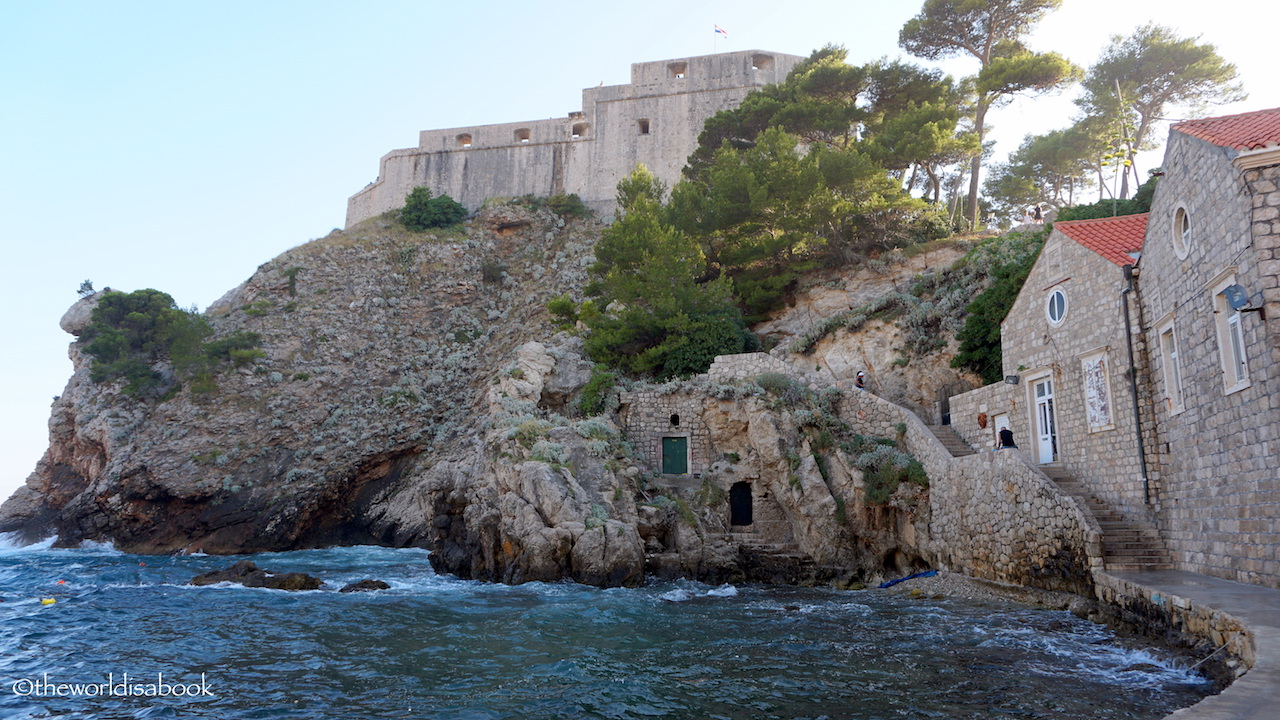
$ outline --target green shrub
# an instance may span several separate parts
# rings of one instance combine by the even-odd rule
[[[508,267],[499,260],[492,258],[483,259],[480,266],[482,282],[489,284],[497,284],[501,283]]]
[[[875,441],[867,452],[856,455],[855,464],[864,472],[864,495],[870,504],[885,504],[902,482],[908,482],[928,488],[928,479],[923,467],[913,456],[897,448],[893,440],[873,439]]]
[[[597,364],[593,368],[590,378],[581,391],[578,404],[580,411],[586,416],[595,416],[612,410],[613,393],[618,377],[617,373],[611,372],[604,364]]]
[[[993,280],[990,286],[977,295],[965,309],[966,317],[964,326],[957,335],[960,344],[958,353],[951,363],[952,367],[969,369],[981,376],[986,383],[999,382],[1003,375],[1000,336],[1001,323],[1010,310],[1034,264],[1047,233],[1043,231],[1030,236],[1030,242],[996,264],[989,272]]]
[[[516,439],[524,448],[531,448],[544,436],[550,428],[550,424],[544,421],[537,419],[527,419],[509,431],[509,437]]]
[[[260,317],[266,315],[274,305],[270,300],[264,299],[255,302],[244,307],[243,309],[246,314],[253,317]]]
[[[547,301],[546,306],[553,322],[561,329],[569,330],[575,327],[579,317],[576,303],[566,294]]]
[[[206,357],[216,361],[224,359],[231,359],[231,352],[235,350],[246,350],[255,348],[261,343],[261,336],[257,333],[239,330],[224,337],[204,344],[203,353]]]
[[[558,215],[579,218],[586,218],[592,213],[577,194],[558,194],[550,196],[547,200],[547,206],[550,210]]]
[[[228,356],[233,366],[237,368],[245,366],[265,357],[265,352],[257,348],[252,348],[248,349],[233,349],[228,352]]]
[[[288,291],[291,297],[296,297],[297,291],[297,276],[304,268],[300,266],[295,266],[286,270],[282,273],[288,280]]]
[[[1056,221],[1064,221],[1106,218],[1144,213],[1150,210],[1156,184],[1159,176],[1153,175],[1139,187],[1133,198],[1105,200],[1086,205],[1078,205],[1064,208],[1059,212]]]
[[[428,187],[421,186],[413,189],[406,198],[405,205],[400,211],[398,217],[401,223],[410,230],[421,232],[432,228],[445,227],[459,223],[468,216],[466,208],[445,194],[434,198]]]
[[[807,388],[789,376],[780,373],[770,372],[758,375],[755,381],[762,389],[775,398],[784,406],[795,406],[805,401],[807,397]]]
[[[200,362],[202,339],[213,332],[208,322],[194,310],[181,310],[168,294],[152,289],[144,289],[132,293],[110,292],[104,294],[93,311],[90,322],[79,337],[84,349],[93,359],[90,371],[91,380],[98,383],[119,380],[126,382],[122,392],[131,396],[143,394],[160,389],[164,377],[151,366],[166,359],[172,362],[176,372],[187,371]]]
[[[532,445],[530,459],[540,461],[555,466],[566,466],[570,458],[567,449],[561,444],[545,440],[539,440]]]

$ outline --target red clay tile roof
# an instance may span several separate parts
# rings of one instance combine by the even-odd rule
[[[1280,144],[1280,107],[1242,114],[1185,121],[1172,126],[1172,129],[1226,148],[1242,151],[1260,149],[1272,145]]]
[[[1136,263],[1135,259],[1127,253],[1140,251],[1143,245],[1149,213],[1098,219],[1056,222],[1053,227],[1055,231],[1060,231],[1069,238],[1106,259],[1119,266]]]

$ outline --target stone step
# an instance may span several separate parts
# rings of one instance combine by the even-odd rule
[[[709,535],[708,539],[719,538],[731,543],[765,555],[787,559],[795,559],[799,561],[812,562],[794,543],[781,543],[768,540],[754,533],[722,533],[715,535]]]
[[[1166,570],[1174,568],[1172,562],[1159,562],[1155,561],[1145,562],[1116,562],[1108,560],[1106,564],[1107,569],[1114,571],[1132,571],[1155,570]]]
[[[961,457],[975,454],[975,450],[950,426],[940,426],[928,425],[927,427],[934,436],[948,451],[954,457]]]
[[[1074,477],[1061,465],[1040,465],[1041,470],[1064,492],[1084,502],[1097,521],[1102,532],[1103,559],[1108,569],[1118,570],[1168,569],[1173,567],[1172,557],[1155,529],[1144,523],[1128,519],[1121,513],[1113,509],[1103,500],[1093,495],[1083,483]]]
[[[1129,537],[1127,538],[1104,538],[1103,543],[1104,550],[1143,549],[1162,550],[1162,546],[1153,539],[1135,538]]]

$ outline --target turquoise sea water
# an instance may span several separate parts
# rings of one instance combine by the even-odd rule
[[[266,570],[307,572],[327,580],[323,590],[297,593],[230,586],[185,587],[195,574],[228,566],[238,558],[195,556],[160,557],[127,555],[106,547],[70,549],[0,546],[0,718],[770,718],[1023,718],[1077,720],[1084,718],[1158,718],[1205,695],[1209,687],[1172,653],[1118,639],[1108,630],[1065,613],[1031,609],[1011,603],[914,600],[884,591],[845,592],[772,586],[713,587],[690,582],[658,583],[638,589],[599,589],[571,584],[494,585],[435,575],[422,550],[354,547],[252,556]],[[363,578],[383,579],[393,587],[386,592],[339,594],[338,587]]]

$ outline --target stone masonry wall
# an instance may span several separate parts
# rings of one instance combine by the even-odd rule
[[[1270,338],[1272,362],[1280,366],[1280,164],[1248,170],[1243,175],[1251,197],[1252,209],[1252,233],[1255,255],[1261,283],[1261,300],[1265,310],[1267,332]]]
[[[1154,390],[1159,438],[1153,451],[1163,471],[1158,513],[1160,528],[1179,568],[1245,582],[1280,588],[1280,461],[1280,351],[1280,328],[1274,314],[1240,313],[1240,319],[1249,380],[1238,385],[1224,367],[1223,350],[1230,347],[1219,332],[1228,315],[1215,306],[1215,290],[1231,280],[1245,288],[1252,306],[1264,300],[1275,306],[1280,272],[1276,256],[1280,195],[1275,188],[1280,173],[1275,166],[1241,172],[1231,164],[1234,152],[1171,130],[1162,179],[1153,201],[1140,277],[1148,324],[1145,329],[1153,363],[1148,381]],[[1175,403],[1177,392],[1170,387],[1171,361],[1161,349],[1160,332],[1172,326],[1179,356],[1182,410]],[[1191,230],[1185,253],[1179,246],[1173,223],[1180,208],[1188,214]]]
[[[1009,427],[1020,447],[1017,451],[1031,461],[1029,416],[1025,409],[1025,389],[1020,385],[997,383],[950,397],[951,427],[976,450],[981,452],[993,449],[997,444],[995,417],[1006,413],[1009,418]],[[986,427],[982,426],[979,421],[979,415],[986,415]]]
[[[732,382],[754,378],[766,373],[777,373],[787,375],[796,375],[794,369],[786,362],[767,353],[746,353],[716,356],[707,373],[709,379],[718,382]]]
[[[709,440],[709,432],[702,415],[703,397],[684,393],[661,394],[653,391],[622,393],[622,423],[627,437],[642,458],[646,459],[654,472],[661,472],[662,438],[679,437],[688,438],[689,459],[688,472],[689,477],[706,473],[715,459]],[[672,423],[673,416],[678,417],[678,423]]]
[[[913,413],[864,391],[847,390],[841,406],[842,414],[858,433],[894,437],[903,426],[906,448],[922,463],[930,480],[931,550],[935,564],[981,578],[1049,589],[1092,594],[1092,572],[1102,568],[1101,531],[1090,513],[1075,499],[1062,492],[1018,452],[983,452],[955,459]]]

